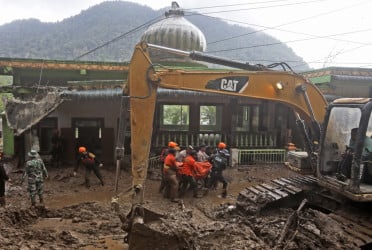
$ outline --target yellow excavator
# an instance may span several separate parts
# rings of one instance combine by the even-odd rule
[[[304,147],[308,154],[309,161],[313,168],[316,181],[318,185],[354,201],[365,202],[372,201],[372,185],[363,177],[372,175],[369,171],[369,160],[366,156],[364,142],[365,138],[372,136],[372,123],[371,117],[372,103],[371,99],[351,98],[338,99],[328,104],[320,90],[304,77],[289,70],[273,70],[260,65],[254,65],[225,59],[204,54],[200,52],[188,52],[145,43],[140,43],[136,45],[131,61],[128,82],[128,89],[124,89],[123,104],[120,121],[116,152],[117,158],[117,171],[119,171],[120,162],[124,156],[124,126],[129,101],[130,111],[131,135],[131,158],[133,182],[132,187],[133,193],[131,210],[126,218],[121,218],[125,225],[124,229],[129,233],[125,241],[131,243],[131,232],[137,225],[142,225],[146,219],[146,213],[143,206],[148,165],[157,92],[158,88],[207,92],[251,98],[255,98],[279,102],[291,107],[297,118],[297,123],[303,135]],[[209,70],[193,70],[169,69],[155,65],[151,62],[150,53],[153,49],[160,53],[168,53],[194,60],[223,65],[229,69]],[[344,178],[339,178],[341,174],[340,165],[345,147],[349,145],[351,128],[359,128],[357,134],[349,175]],[[118,177],[116,183],[116,194],[117,192]]]

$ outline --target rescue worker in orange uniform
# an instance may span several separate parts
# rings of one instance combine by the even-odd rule
[[[164,167],[163,171],[165,184],[165,191],[167,195],[169,192],[169,197],[172,202],[178,202],[177,195],[179,187],[179,182],[177,176],[178,169],[184,164],[176,161],[176,153],[178,149],[180,148],[176,147],[174,148],[169,148],[168,150],[168,154],[165,159],[164,162]]]
[[[77,161],[76,167],[75,167],[73,175],[76,176],[76,171],[77,173],[80,164],[84,165],[85,169],[85,184],[88,189],[90,187],[90,183],[89,176],[92,170],[100,181],[101,185],[104,186],[104,183],[103,178],[98,168],[103,166],[103,165],[97,158],[93,153],[86,151],[88,150],[84,147],[79,147],[78,152],[79,150],[79,157]]]
[[[164,190],[166,186],[166,182],[164,178],[164,166],[165,158],[167,157],[170,148],[174,148],[174,149],[178,148],[178,144],[175,142],[172,141],[168,142],[168,147],[164,147],[161,152],[160,156],[161,166],[161,183],[159,189],[159,193],[162,193]],[[164,195],[167,196],[168,196],[168,194]],[[168,190],[167,190],[168,192],[170,191]]]
[[[212,188],[217,188],[218,182],[221,182],[223,185],[223,190],[221,195],[224,199],[227,195],[227,186],[228,184],[226,180],[223,175],[223,171],[225,170],[228,165],[228,160],[230,155],[228,150],[226,148],[226,144],[222,142],[219,142],[216,154],[213,154],[210,159],[212,164],[212,169],[210,174],[209,187]]]
[[[194,150],[193,146],[189,145],[188,147],[180,151],[176,156],[177,161],[182,162],[183,162],[187,155],[193,150]]]
[[[187,155],[183,162],[183,166],[179,169],[179,173],[181,177],[181,181],[180,194],[181,198],[185,193],[187,190],[189,184],[190,188],[193,192],[193,197],[198,197],[197,190],[197,184],[194,177],[195,171],[195,164],[197,157],[197,153],[195,150],[191,150]]]

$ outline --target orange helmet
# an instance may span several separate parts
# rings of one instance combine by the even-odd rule
[[[78,151],[80,152],[78,153],[83,153],[87,151],[85,147],[79,147]]]
[[[222,142],[221,141],[218,145],[218,148],[221,149],[225,149],[226,148],[226,144]]]
[[[168,143],[168,147],[173,148],[175,148],[179,145],[175,142],[171,141]]]

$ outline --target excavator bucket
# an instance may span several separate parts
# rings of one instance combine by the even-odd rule
[[[125,237],[124,241],[129,244],[129,249],[183,249],[186,245],[185,241],[183,238],[169,230],[168,223],[170,223],[167,219],[167,215],[161,214],[157,212],[152,208],[141,207],[140,210],[144,217],[138,216],[140,214],[137,212],[128,214],[130,228],[127,228],[128,235]],[[180,207],[182,207],[184,203],[180,202]]]

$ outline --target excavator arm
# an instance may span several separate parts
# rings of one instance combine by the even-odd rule
[[[203,70],[197,71],[193,70],[167,69],[152,64],[148,51],[152,45],[141,43],[136,46],[130,63],[129,78],[129,88],[131,123],[131,150],[133,185],[134,193],[132,203],[132,217],[141,217],[143,213],[140,208],[144,198],[144,185],[147,172],[148,156],[150,151],[157,90],[159,88],[196,91],[270,100],[285,104],[293,109],[295,113],[302,117],[311,124],[315,124],[315,130],[319,130],[319,125],[323,120],[327,103],[320,91],[304,77],[289,71],[276,71],[257,66],[207,56],[154,46],[157,49],[173,50],[168,52],[173,52],[204,61],[221,63],[226,66],[242,68],[247,70],[226,69],[222,70]]]

